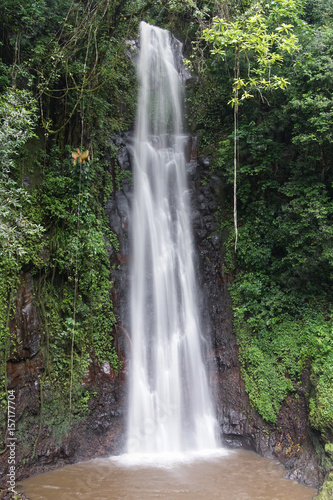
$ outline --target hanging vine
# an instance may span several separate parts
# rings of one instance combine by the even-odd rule
[[[263,1],[259,0],[243,13],[239,14],[234,20],[219,18],[214,19],[212,26],[203,31],[203,38],[213,46],[211,53],[226,59],[228,48],[234,48],[234,77],[232,89],[232,97],[228,103],[234,108],[234,217],[235,242],[234,250],[237,251],[238,230],[237,211],[238,126],[239,108],[242,101],[253,97],[253,93],[257,91],[263,100],[262,90],[268,90],[285,89],[289,83],[286,78],[278,74],[273,74],[273,66],[281,66],[283,59],[282,53],[291,53],[298,50],[298,40],[293,31],[293,25],[281,21],[295,14],[299,6],[292,0],[287,1],[278,0],[272,8]],[[241,78],[240,54],[244,56],[245,63],[244,76]]]

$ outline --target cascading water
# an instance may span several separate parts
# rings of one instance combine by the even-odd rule
[[[129,392],[128,453],[176,453],[189,450],[216,449],[219,443],[217,428],[201,351],[201,340],[193,256],[193,247],[189,214],[189,195],[186,180],[185,147],[187,138],[182,132],[182,113],[181,78],[177,69],[172,49],[172,38],[169,32],[142,22],[140,34],[140,50],[138,68],[140,86],[134,146],[134,189],[131,225],[132,242],[131,327],[131,351]]]

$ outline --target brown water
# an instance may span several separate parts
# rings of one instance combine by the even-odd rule
[[[147,500],[151,499],[174,500],[182,499],[191,500],[311,500],[317,491],[284,478],[285,469],[272,460],[263,458],[249,451],[238,450],[228,452],[224,456],[186,460],[171,464],[167,462],[151,465],[142,463],[135,465],[119,459],[100,459],[69,466],[33,477],[20,483],[20,491],[24,491],[31,500],[72,500],[76,498],[80,500]]]

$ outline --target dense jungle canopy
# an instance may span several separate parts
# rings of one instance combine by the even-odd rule
[[[109,195],[121,185],[125,172],[118,168],[110,140],[116,133],[133,129],[138,90],[134,60],[140,20],[169,29],[184,45],[184,55],[192,76],[186,87],[186,120],[189,133],[198,136],[198,156],[210,158],[203,184],[213,178],[220,193],[220,204],[216,215],[224,242],[225,270],[232,278],[230,286],[234,310],[234,331],[237,336],[244,381],[253,406],[267,422],[274,424],[284,397],[301,391],[301,375],[305,369],[310,371],[309,422],[314,438],[321,442],[324,467],[329,471],[333,449],[333,339],[332,335],[333,283],[333,0],[87,0],[2,0],[0,7],[0,306],[1,406],[6,410],[6,361],[21,351],[9,327],[21,274],[31,273],[34,283],[34,294],[43,326],[43,348],[45,363],[41,384],[52,388],[53,400],[45,401],[44,416],[62,431],[89,411],[89,400],[95,396],[81,383],[91,354],[100,362],[110,361],[116,373],[120,363],[112,340],[116,320],[111,300],[113,263],[107,258],[110,247],[117,251],[117,235],[109,228],[104,208]],[[90,151],[86,162],[73,161],[72,152]],[[5,411],[1,411],[0,423],[5,435]],[[115,171],[107,169],[112,159]]]

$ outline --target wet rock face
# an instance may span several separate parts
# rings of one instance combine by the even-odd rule
[[[113,380],[106,378],[96,365],[95,380],[91,387],[97,392],[97,398],[89,403],[91,412],[88,417],[73,424],[69,432],[61,432],[56,436],[52,428],[44,423],[40,426],[40,389],[38,382],[40,368],[39,363],[40,359],[36,357],[35,372],[35,379],[28,383],[24,375],[15,389],[15,415],[17,440],[16,445],[16,480],[21,480],[34,474],[40,473],[60,467],[64,465],[99,457],[112,455],[120,453],[124,448],[125,427],[124,422],[124,395],[122,390],[123,380]],[[0,458],[0,487],[7,487],[8,459],[9,454],[7,450]],[[28,366],[22,366],[22,373],[27,370]],[[47,391],[43,391],[45,400]]]
[[[192,218],[194,239],[197,252],[197,274],[199,285],[202,316],[202,332],[211,346],[211,354],[207,357],[210,370],[211,385],[217,406],[217,415],[221,430],[224,445],[235,447],[247,447],[267,455],[268,447],[268,439],[262,432],[265,426],[251,408],[240,373],[240,367],[236,340],[233,334],[233,321],[231,300],[228,290],[228,285],[234,277],[225,270],[223,251],[223,234],[218,226],[219,222],[216,216],[217,206],[223,204],[223,188],[218,178],[211,178],[203,184],[202,179],[208,178],[209,172],[209,160],[205,158],[198,162],[191,162],[189,169],[190,173],[190,187],[193,194],[192,199]]]
[[[114,189],[107,203],[106,211],[111,229],[116,233],[119,243],[119,252],[111,251],[109,255],[110,262],[113,267],[112,276],[114,283],[113,291],[114,307],[115,312],[118,322],[118,326],[117,330],[122,348],[125,352],[128,347],[129,339],[128,333],[129,323],[128,296],[129,282],[128,264],[130,259],[129,227],[132,196],[132,186],[131,177],[132,165],[131,152],[132,136],[129,132],[117,136],[112,140],[110,146],[117,151],[118,170],[114,162],[110,160],[110,164],[109,171],[112,176]],[[124,173],[130,173],[130,175],[124,175]]]
[[[308,427],[308,406],[306,395],[310,389],[310,381],[308,372],[303,373],[302,390],[296,397],[289,396],[283,403],[275,426],[271,426],[264,421],[251,406],[241,375],[241,367],[238,358],[238,348],[236,339],[233,333],[233,323],[232,304],[228,288],[233,279],[233,275],[226,272],[223,251],[223,233],[218,226],[219,222],[215,212],[218,206],[223,206],[223,187],[219,179],[209,175],[209,160],[205,158],[198,161],[193,160],[189,163],[188,172],[192,197],[192,220],[194,237],[197,254],[197,272],[200,294],[202,314],[202,332],[210,346],[206,355],[209,368],[211,386],[216,402],[218,419],[224,446],[242,447],[254,450],[264,456],[278,459],[288,470],[286,476],[316,487],[320,481],[317,460]],[[205,184],[201,179],[209,179]]]
[[[32,281],[32,277],[28,272],[22,275],[20,284],[15,302],[15,312],[14,317],[10,319],[9,326],[12,338],[10,358],[14,363],[15,360],[32,359],[39,351],[41,338],[39,321],[36,306],[35,308]]]
[[[41,401],[44,406],[48,399],[53,397],[52,392],[46,383],[41,390],[40,382],[45,366],[42,348],[42,328],[34,298],[32,277],[28,273],[23,275],[17,293],[15,313],[10,321],[10,330],[12,338],[10,356],[7,362],[8,390],[15,396],[14,402],[16,446],[15,450],[16,480],[25,478],[33,474],[43,472],[67,464],[83,460],[120,453],[124,448],[124,371],[120,370],[117,376],[107,363],[101,366],[92,358],[88,374],[83,382],[84,386],[89,386],[97,396],[89,402],[90,414],[85,418],[73,423],[69,432],[63,431],[56,433],[54,428],[46,423],[44,416],[41,420]],[[0,487],[8,488],[7,480],[9,449],[0,455]],[[117,347],[120,359],[124,359],[119,340]]]

